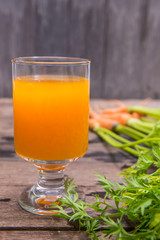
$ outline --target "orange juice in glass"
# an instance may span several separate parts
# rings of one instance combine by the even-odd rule
[[[43,215],[46,214],[52,214],[52,202],[63,196],[64,192],[63,179],[63,173],[66,166],[71,162],[83,156],[87,150],[88,142],[89,97],[89,89],[90,61],[85,59],[54,57],[25,57],[23,58],[17,58],[12,60],[13,64],[13,98],[14,120],[14,133],[15,151],[20,157],[33,163],[38,168],[40,175],[38,183],[32,187],[26,188],[19,198],[19,204],[26,210],[30,212]]]

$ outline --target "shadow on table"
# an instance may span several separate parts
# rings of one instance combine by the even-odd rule
[[[13,149],[14,139],[15,138],[8,136],[4,136],[6,137],[2,137],[2,140],[4,141],[0,142],[0,158],[12,158],[14,156],[15,152]],[[11,145],[11,149],[3,149],[7,147],[3,147],[6,145],[8,146],[9,144],[9,148]]]
[[[132,161],[130,162],[135,162],[137,158],[131,155],[124,152],[124,154],[122,151],[110,152],[112,153],[101,151],[93,151],[95,152],[87,153],[86,153],[84,157],[87,158],[92,158],[98,161],[109,162],[116,162],[114,163],[122,162],[127,159],[129,159]]]

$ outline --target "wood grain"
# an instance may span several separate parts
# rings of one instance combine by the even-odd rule
[[[82,240],[86,239],[87,240],[88,238],[85,233],[81,233],[73,231],[68,231],[64,232],[60,231],[54,232],[56,231],[42,231],[36,230],[38,231],[4,231],[0,233],[1,234],[0,237],[1,240],[8,240],[6,239],[15,240],[24,240],[28,239],[37,240],[50,240],[52,239],[57,240],[61,239],[62,240],[72,239],[73,240]]]
[[[68,239],[72,238],[74,240],[88,239],[84,232],[80,233],[73,223],[69,223],[65,220],[61,219],[56,216],[40,216],[28,213],[22,209],[18,204],[17,198],[25,187],[33,184],[37,181],[38,173],[36,169],[32,164],[21,159],[14,153],[12,108],[12,99],[0,99],[0,214],[1,218],[0,223],[0,239],[20,240],[27,239],[44,239],[48,240],[53,239]],[[86,196],[86,200],[90,202],[94,201],[93,193],[94,194],[98,193],[103,199],[104,195],[104,192],[97,183],[95,173],[107,176],[108,180],[120,182],[119,175],[120,171],[130,165],[136,159],[118,150],[113,148],[101,141],[94,133],[90,132],[89,137],[89,143],[88,150],[84,157],[73,163],[68,166],[66,173],[70,178],[74,178],[75,182],[84,192]],[[97,105],[101,107],[107,103],[101,100],[95,100],[90,102],[92,106]],[[159,101],[151,101],[150,106],[158,107],[160,103]],[[125,102],[130,105],[140,102],[132,101]],[[94,214],[91,211],[90,214]]]
[[[160,68],[160,50],[159,46],[160,38],[160,17],[159,12],[160,4],[159,0],[97,0],[26,0],[0,0],[0,48],[1,52],[0,57],[0,97],[9,97],[12,95],[11,72],[11,60],[13,57],[34,55],[43,55],[66,56],[89,58],[92,62],[91,73],[91,97],[95,98],[143,98],[147,97],[160,98],[159,84]]]

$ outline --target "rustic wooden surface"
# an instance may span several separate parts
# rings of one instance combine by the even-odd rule
[[[37,176],[38,176],[36,168],[31,164],[17,157],[14,151],[13,136],[12,102],[12,99],[0,99],[0,240],[9,240],[37,239],[41,240],[44,239],[48,240],[65,239],[82,240],[87,239],[85,232],[78,232],[76,228],[65,220],[57,217],[39,216],[31,214],[21,209],[17,202],[17,196],[21,193],[23,188],[37,181]],[[66,171],[66,174],[75,179],[75,183],[82,187],[85,193],[88,201],[92,201],[92,194],[99,193],[103,198],[103,191],[96,182],[96,178],[94,174],[97,173],[107,176],[110,180],[120,181],[118,174],[121,170],[129,165],[133,158],[103,143],[95,134],[90,132],[89,137],[89,146],[86,155],[81,159],[69,165]],[[91,105],[103,105],[105,101],[92,101]],[[153,101],[151,106],[160,106],[160,101]],[[131,104],[131,100],[126,103]]]
[[[0,93],[0,97],[7,97],[11,96],[11,59],[18,56],[41,55],[68,56],[88,58],[92,60],[91,75],[91,97],[95,98],[142,98],[147,97],[160,98],[159,84],[160,67],[160,49],[159,45],[160,39],[160,13],[159,15],[160,4],[160,0],[58,0],[0,0]]]

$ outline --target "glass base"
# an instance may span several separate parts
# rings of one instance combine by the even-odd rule
[[[23,191],[18,200],[19,203],[22,208],[29,212],[40,215],[50,215],[59,214],[55,211],[57,210],[53,204],[53,203],[58,204],[59,204],[59,199],[63,197],[63,195],[67,195],[64,184],[64,170],[67,165],[71,162],[79,158],[73,158],[75,159],[70,159],[55,161],[47,161],[37,160],[25,159],[27,160],[34,163],[34,165],[38,168],[39,172],[39,178],[38,183],[33,186],[28,187]],[[78,192],[80,193],[80,199],[81,197],[84,201],[84,195],[82,192]],[[70,211],[72,210],[68,208],[64,210],[68,213],[72,212]]]
[[[31,213],[39,215],[55,215],[59,213],[54,210],[56,210],[52,203],[54,202],[54,203],[58,204],[58,199],[62,198],[64,193],[65,195],[66,193],[64,189],[65,188],[61,189],[63,191],[58,193],[57,190],[52,190],[52,191],[48,196],[44,195],[43,194],[42,192],[37,189],[39,187],[37,186],[30,187],[32,186],[25,188],[24,190],[21,194],[18,199],[19,204],[22,208]],[[85,195],[82,191],[78,190],[79,198],[79,199],[84,200],[85,200]],[[71,208],[64,208],[64,209],[67,213],[71,213],[72,212]]]

